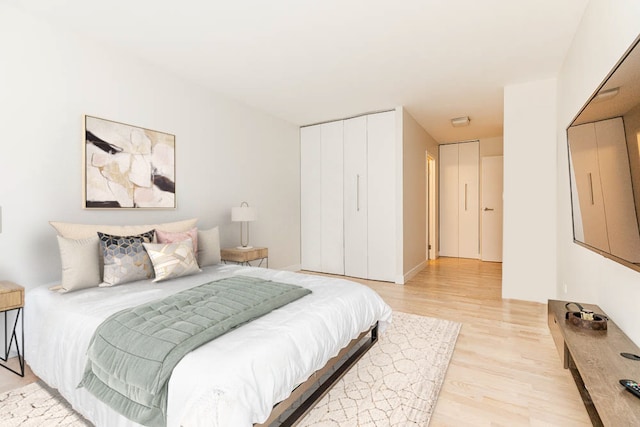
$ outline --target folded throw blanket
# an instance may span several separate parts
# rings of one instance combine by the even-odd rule
[[[83,378],[78,387],[84,387],[102,401],[131,420],[147,426],[166,426],[166,408],[169,379],[173,369],[187,353],[229,331],[312,292],[302,287],[243,276],[235,276],[195,287],[162,299],[118,312],[109,317],[96,330],[87,351],[88,359]]]

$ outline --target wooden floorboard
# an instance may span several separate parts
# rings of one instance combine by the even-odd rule
[[[588,426],[590,422],[575,385],[568,370],[563,369],[547,326],[546,304],[501,299],[501,264],[454,258],[441,258],[429,262],[426,268],[405,285],[359,280],[377,291],[394,310],[457,321],[463,324],[456,346],[431,422],[431,426]],[[0,373],[0,392],[25,385],[38,379],[29,372],[25,380],[3,369]]]

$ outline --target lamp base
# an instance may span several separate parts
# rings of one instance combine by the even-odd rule
[[[253,246],[237,246],[236,249],[242,250],[246,250],[253,249]]]

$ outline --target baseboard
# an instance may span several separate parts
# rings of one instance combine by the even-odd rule
[[[424,260],[404,275],[404,283],[405,283],[414,277],[427,266],[427,260]]]
[[[302,269],[301,264],[296,264],[298,265],[294,265],[283,267],[277,268],[280,270],[296,272],[300,271]]]

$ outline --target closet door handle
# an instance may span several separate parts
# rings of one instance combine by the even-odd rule
[[[360,177],[358,173],[357,175],[357,179],[356,186],[357,192],[356,196],[357,208],[357,212],[361,211],[360,210]]]
[[[591,205],[594,205],[594,199],[593,186],[592,177],[592,173],[588,173],[588,179],[589,183],[590,195]]]
[[[466,212],[467,210],[467,202],[468,188],[468,184],[465,183],[464,200],[464,208]]]

